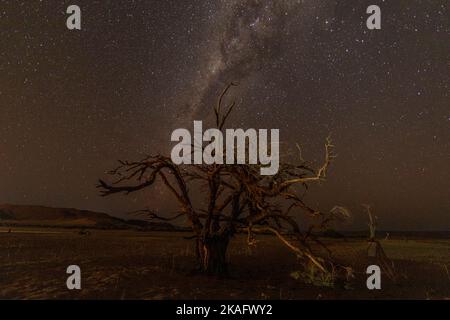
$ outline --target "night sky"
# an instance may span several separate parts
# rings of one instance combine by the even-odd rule
[[[175,128],[185,127],[192,130],[192,120],[209,119],[217,96],[226,84],[233,81],[240,85],[230,93],[239,104],[228,126],[234,128],[279,128],[282,154],[298,142],[303,147],[303,157],[319,163],[322,158],[324,140],[331,132],[338,155],[326,182],[310,190],[309,202],[327,210],[336,204],[349,207],[354,214],[347,228],[364,228],[366,218],[360,204],[370,203],[379,218],[380,228],[404,230],[448,230],[450,226],[450,39],[448,1],[377,0],[359,1],[303,0],[143,1],[10,1],[0,0],[0,203],[29,204],[96,210],[120,215],[124,212],[149,206],[167,212],[173,210],[170,195],[158,187],[138,195],[101,198],[95,188],[97,179],[114,166],[117,159],[140,159],[144,154],[169,153],[172,146],[170,135]],[[80,5],[82,12],[82,31],[69,31],[66,27],[66,8],[71,4]],[[382,30],[368,30],[366,8],[372,4],[380,5],[382,12]]]

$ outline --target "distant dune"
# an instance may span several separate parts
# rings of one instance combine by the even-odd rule
[[[148,222],[140,220],[126,220],[113,217],[105,213],[94,212],[85,210],[81,210],[70,208],[55,208],[40,206],[14,205],[8,204],[0,205],[0,226],[28,226],[51,227],[80,228],[113,229],[132,229],[155,230],[167,231],[178,229],[169,223],[160,223]]]

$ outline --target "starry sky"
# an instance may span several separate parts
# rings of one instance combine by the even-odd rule
[[[171,148],[170,135],[175,128],[185,127],[191,129],[193,120],[209,119],[217,96],[226,84],[232,81],[240,83],[231,93],[238,106],[229,123],[232,128],[280,128],[281,154],[298,142],[302,147],[304,157],[318,164],[323,157],[323,141],[331,132],[338,156],[331,169],[327,182],[311,189],[307,200],[325,210],[336,204],[349,207],[353,213],[346,228],[364,228],[366,218],[360,204],[370,203],[379,219],[380,228],[395,230],[449,230],[450,226],[450,39],[448,1],[393,0],[347,1],[323,0],[195,0],[36,1],[0,0],[0,203],[29,204],[97,210],[118,215],[147,206],[169,212],[173,201],[164,189],[157,187],[137,195],[100,198],[95,187],[97,179],[114,166],[117,159],[140,159],[144,154],[169,153]],[[82,11],[82,31],[69,31],[66,27],[66,7],[78,4]],[[366,7],[378,4],[382,11],[382,30],[371,31],[366,28]]]

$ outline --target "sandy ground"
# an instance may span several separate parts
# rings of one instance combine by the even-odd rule
[[[80,235],[77,230],[14,228],[10,234],[4,227],[0,232],[0,298],[7,299],[448,299],[450,295],[450,239],[392,240],[382,241],[385,251],[394,262],[400,280],[395,284],[386,277],[382,277],[382,290],[370,291],[366,288],[365,269],[369,263],[366,253],[367,243],[363,240],[326,240],[336,258],[354,268],[356,277],[346,289],[340,286],[328,287],[315,286],[293,279],[290,274],[298,269],[296,257],[273,237],[261,236],[256,248],[248,248],[243,237],[234,238],[229,249],[230,277],[225,279],[210,278],[191,274],[194,262],[192,241],[183,239],[183,233],[156,232],[148,233],[133,231],[91,231],[90,235]],[[66,267],[74,264],[80,266],[82,275],[82,291],[69,291],[66,286]]]

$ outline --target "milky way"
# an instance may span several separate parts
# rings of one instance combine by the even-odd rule
[[[208,36],[215,40],[206,50],[203,66],[204,70],[196,83],[191,104],[192,108],[192,116],[196,116],[198,109],[206,111],[201,107],[210,103],[210,98],[220,90],[217,85],[223,85],[229,82],[239,83],[242,79],[257,72],[278,57],[281,49],[281,40],[286,35],[289,19],[296,19],[297,24],[309,19],[320,9],[320,1],[308,1],[302,3],[290,0],[272,1],[247,0],[245,1],[228,1],[222,4],[211,26],[211,32]]]

